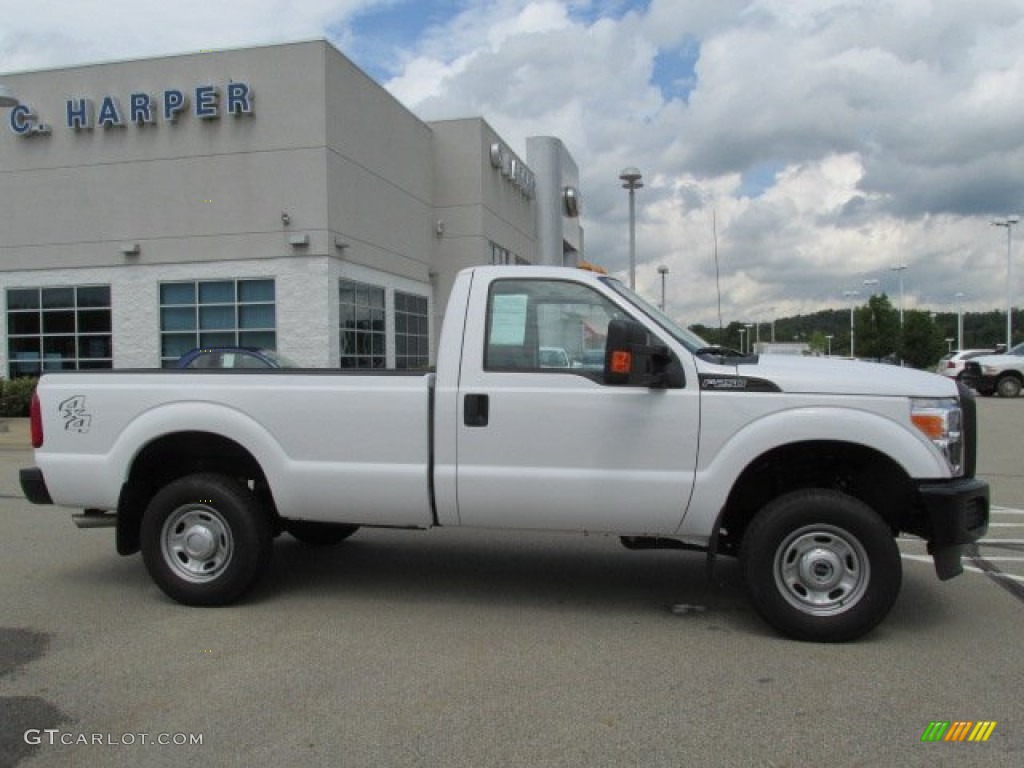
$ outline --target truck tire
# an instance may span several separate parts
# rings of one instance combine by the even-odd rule
[[[998,381],[996,389],[1000,397],[1007,398],[1014,398],[1019,396],[1021,391],[1021,381],[1013,375],[1005,375]]]
[[[155,495],[144,512],[141,529],[141,550],[146,567],[151,577],[165,594],[182,604],[200,606],[226,605],[234,602],[253,585],[269,561],[273,543],[273,531],[268,515],[245,485],[229,477],[213,474],[194,474],[172,481]]]
[[[899,592],[903,571],[899,551],[889,527],[868,505],[846,494],[826,489],[808,489],[789,493],[769,503],[751,522],[743,538],[740,555],[745,582],[754,607],[765,620],[783,634],[802,641],[841,642],[856,639],[873,629],[889,612]]]
[[[346,539],[356,532],[359,526],[353,525],[327,523],[311,521],[289,520],[284,523],[285,529],[292,537],[305,544],[313,546],[332,546]]]

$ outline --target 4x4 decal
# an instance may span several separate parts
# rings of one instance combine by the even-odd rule
[[[65,431],[74,432],[81,434],[87,433],[91,426],[92,416],[85,411],[85,396],[77,395],[60,402],[58,408],[64,421]]]

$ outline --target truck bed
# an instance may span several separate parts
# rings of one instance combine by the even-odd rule
[[[247,446],[266,474],[281,516],[302,519],[382,525],[427,526],[432,520],[429,491],[430,435],[430,403],[433,375],[418,373],[357,373],[284,369],[261,371],[211,371],[145,370],[49,374],[42,383],[59,414],[48,414],[45,445],[37,452],[37,463],[52,483],[49,489],[55,503],[115,510],[124,477],[114,475],[151,442],[176,434],[208,432]]]

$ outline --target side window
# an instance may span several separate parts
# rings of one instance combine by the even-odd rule
[[[622,316],[622,311],[604,297],[587,286],[567,281],[509,279],[492,283],[488,306],[484,368],[491,371],[544,372],[558,373],[563,372],[599,377],[603,370],[608,323],[613,319]]]

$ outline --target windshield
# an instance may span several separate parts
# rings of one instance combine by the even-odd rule
[[[709,346],[707,342],[691,331],[680,326],[662,311],[639,296],[614,278],[602,278],[605,283],[668,333],[677,341],[692,352]]]
[[[288,357],[273,350],[263,349],[260,353],[269,360],[276,364],[276,367],[283,368],[299,368],[298,364],[293,361]]]

